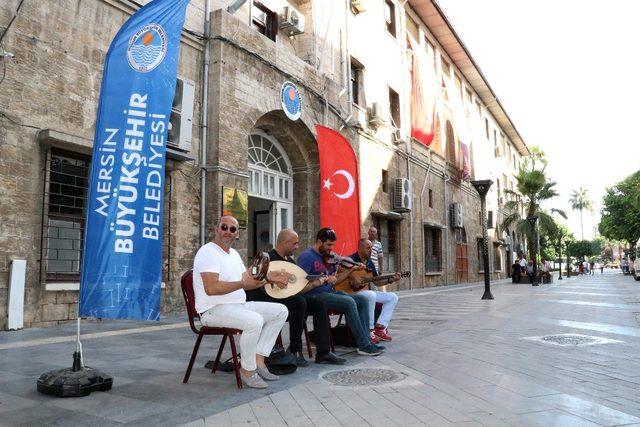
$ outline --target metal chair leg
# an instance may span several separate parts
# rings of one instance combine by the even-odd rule
[[[227,335],[225,334],[222,339],[214,364],[212,369],[212,373],[215,373],[219,365],[221,355],[223,351],[225,343],[226,343]]]
[[[187,383],[197,354],[203,335],[199,334],[194,347],[187,370],[183,379],[183,383]]]
[[[231,349],[233,361],[233,365],[236,378],[237,386],[237,387],[241,389],[243,388],[240,376],[239,366],[238,361],[236,349],[234,337],[233,335],[229,335],[229,338]]]

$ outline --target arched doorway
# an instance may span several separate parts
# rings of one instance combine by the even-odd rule
[[[293,173],[290,161],[285,151],[276,138],[257,128],[248,137],[248,158],[249,180],[248,190],[249,198],[249,211],[248,244],[249,254],[271,249],[274,245],[276,237],[280,230],[292,227],[293,219]]]

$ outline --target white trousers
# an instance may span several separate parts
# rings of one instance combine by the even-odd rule
[[[381,303],[382,305],[381,313],[378,319],[378,323],[382,325],[386,328],[390,323],[393,312],[398,301],[398,295],[392,292],[385,292],[366,290],[362,290],[357,292],[366,296],[370,302],[369,306],[370,310],[369,317],[370,329],[374,329],[375,307],[375,303]]]
[[[252,301],[243,303],[231,303],[219,304],[204,312],[201,316],[202,323],[207,326],[232,328],[242,330],[240,341],[241,355],[241,366],[248,371],[256,371],[256,353],[268,358],[279,333],[288,316],[288,311],[284,304]]]

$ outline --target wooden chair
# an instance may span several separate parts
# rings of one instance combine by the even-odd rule
[[[200,319],[200,315],[196,312],[193,285],[193,273],[190,269],[181,277],[181,286],[187,310],[190,326],[193,332],[198,336],[192,352],[189,364],[187,370],[183,379],[183,383],[187,383],[202,339],[204,335],[221,335],[222,339],[211,373],[215,373],[219,365],[221,356],[228,337],[230,344],[233,362],[233,367],[238,388],[242,388],[242,384],[240,376],[238,357],[236,349],[235,336],[242,334],[241,330],[230,328],[202,326],[196,327],[194,320],[196,318]]]

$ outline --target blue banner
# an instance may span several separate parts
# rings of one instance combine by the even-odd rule
[[[80,287],[79,315],[101,318],[120,318],[158,320],[161,284],[162,240],[166,142],[170,113],[175,90],[181,33],[189,0],[155,0],[143,7],[124,23],[112,42],[106,56],[97,116],[89,190]]]

